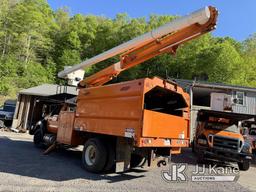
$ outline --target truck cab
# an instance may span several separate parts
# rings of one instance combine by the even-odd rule
[[[250,164],[252,157],[252,149],[249,141],[245,138],[241,132],[240,122],[246,119],[255,118],[251,115],[240,114],[228,112],[224,112],[208,110],[199,110],[197,120],[197,125],[196,132],[193,144],[193,149],[197,154],[198,159],[199,163],[207,159],[215,160],[223,162],[236,162],[238,165],[240,170],[249,170]]]

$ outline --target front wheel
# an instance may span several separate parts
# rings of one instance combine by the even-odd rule
[[[242,162],[238,162],[238,164],[239,170],[246,171],[250,168],[250,161],[244,161]]]
[[[35,146],[39,148],[42,148],[44,146],[43,143],[43,135],[41,130],[39,129],[35,131],[33,141]]]
[[[204,164],[206,161],[204,155],[205,154],[199,153],[197,155],[197,163],[200,164]]]
[[[103,171],[107,161],[107,150],[104,144],[101,140],[96,138],[92,138],[87,141],[84,146],[82,158],[82,163],[85,169],[90,172],[98,173],[102,171]]]

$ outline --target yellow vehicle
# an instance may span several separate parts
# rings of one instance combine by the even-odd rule
[[[248,170],[252,159],[252,151],[250,143],[245,139],[241,133],[241,128],[239,125],[241,121],[252,118],[256,117],[252,115],[240,114],[229,112],[224,112],[208,110],[201,110],[198,112],[197,127],[196,132],[193,144],[193,149],[196,153],[198,158],[199,163],[203,163],[205,159],[209,159],[214,160],[225,162],[237,162],[240,170]]]

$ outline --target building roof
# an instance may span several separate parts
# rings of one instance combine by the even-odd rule
[[[178,83],[181,87],[186,88],[193,86],[194,87],[210,88],[217,89],[234,90],[250,92],[256,92],[256,88],[250,87],[241,86],[237,85],[232,85],[221,83],[215,83],[204,81],[187,80],[183,79],[175,79],[174,81]]]
[[[53,84],[43,84],[38,86],[29,88],[28,89],[24,89],[19,92],[19,94],[27,95],[40,96],[50,96],[59,94],[64,93],[70,94],[73,95],[77,95],[78,93],[76,87],[68,86],[64,86]]]

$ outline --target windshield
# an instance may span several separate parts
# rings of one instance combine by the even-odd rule
[[[233,125],[226,124],[217,122],[208,122],[206,128],[209,129],[213,129],[226,131],[230,132],[239,133],[239,129],[237,125],[233,124]]]
[[[11,105],[4,105],[3,110],[9,112],[14,112],[15,110],[15,106]]]

